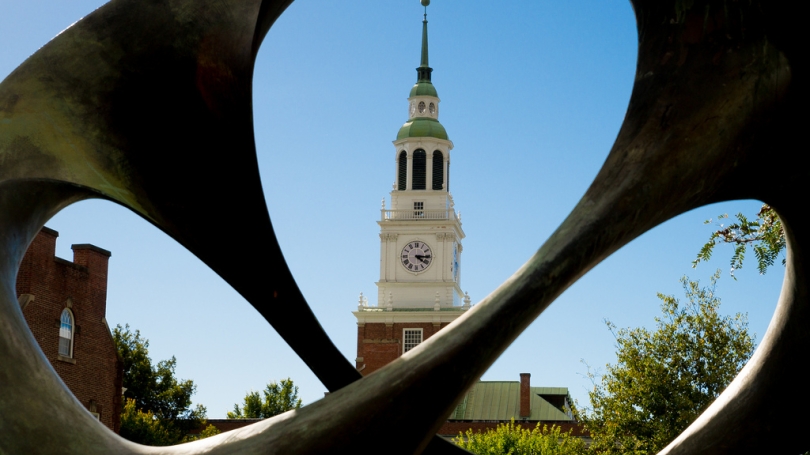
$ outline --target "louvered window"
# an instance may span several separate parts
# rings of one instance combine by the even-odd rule
[[[432,171],[432,190],[442,190],[443,184],[443,155],[441,151],[437,150],[433,152]]]
[[[426,190],[426,151],[419,149],[414,152],[413,157],[412,186],[413,190]]]
[[[398,190],[402,191],[406,190],[407,168],[407,154],[405,151],[401,151],[398,160]]]

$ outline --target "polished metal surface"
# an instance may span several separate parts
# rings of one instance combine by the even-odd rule
[[[267,30],[292,0],[114,0],[73,25],[24,62],[0,84],[0,453],[75,453],[260,454],[382,453],[462,453],[459,449],[432,436],[460,397],[530,323],[568,287],[600,261],[654,226],[701,205],[732,199],[757,198],[773,206],[783,220],[788,240],[786,276],[774,318],[755,356],[715,404],[662,454],[795,453],[806,450],[802,418],[791,418],[787,410],[808,408],[810,395],[800,370],[810,347],[808,273],[803,264],[809,230],[800,220],[810,174],[796,151],[805,114],[805,53],[798,48],[801,16],[791,2],[671,1],[634,1],[639,31],[639,58],[635,84],[625,121],[601,171],[575,209],[525,266],[452,325],[371,376],[361,378],[326,336],[294,282],[275,238],[260,185],[253,134],[251,96],[253,62]],[[201,441],[168,448],[144,447],[121,439],[94,420],[61,384],[26,327],[15,296],[16,271],[28,245],[48,219],[67,205],[87,198],[105,198],[133,210],[190,250],[244,296],[280,334],[333,393],[305,408]],[[251,239],[251,248],[210,249],[211,239]],[[266,256],[265,267],[246,266],[254,254]],[[293,329],[284,320],[302,321]]]

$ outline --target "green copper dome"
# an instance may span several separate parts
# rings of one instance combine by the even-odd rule
[[[430,96],[438,98],[437,92],[433,84],[429,81],[418,81],[412,88],[410,92],[409,97],[420,96]]]
[[[397,135],[397,140],[414,137],[430,137],[439,139],[448,140],[448,136],[446,130],[436,119],[425,117],[417,117],[410,120],[401,127]]]

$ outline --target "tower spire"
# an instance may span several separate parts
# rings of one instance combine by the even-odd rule
[[[422,36],[421,57],[420,66],[417,68],[418,78],[417,82],[430,82],[432,69],[429,65],[428,48],[428,35],[426,13],[427,6],[430,4],[430,0],[421,0],[421,3],[425,8],[422,31]]]

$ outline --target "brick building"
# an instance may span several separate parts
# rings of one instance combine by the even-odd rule
[[[73,262],[55,257],[57,231],[44,227],[29,247],[19,269],[16,290],[23,314],[42,351],[60,377],[83,406],[111,430],[118,432],[120,424],[122,385],[122,366],[106,318],[107,271],[110,252],[89,244],[72,244]]]
[[[421,65],[417,68],[417,80],[408,97],[409,116],[394,140],[394,184],[390,194],[390,209],[382,202],[380,225],[380,277],[377,283],[377,305],[370,305],[362,293],[354,315],[357,321],[357,348],[356,367],[364,376],[373,373],[432,336],[470,309],[470,296],[461,289],[461,242],[466,237],[449,188],[451,151],[455,148],[438,118],[440,100],[431,79],[432,69],[429,65],[426,12],[422,25]],[[560,426],[564,432],[572,429],[575,436],[585,436],[570,412],[570,398],[566,387],[530,387],[530,374],[523,373],[520,381],[481,381],[471,387],[438,433],[444,437],[455,437],[469,429],[484,431],[514,420],[518,425],[534,428],[538,423]]]
[[[572,400],[566,387],[531,387],[529,373],[520,373],[520,381],[480,381],[471,388],[460,401],[446,423],[439,429],[438,434],[446,438],[452,438],[471,429],[475,432],[483,432],[496,429],[498,425],[514,420],[516,425],[528,429],[533,429],[538,425],[559,426],[562,432],[571,431],[572,435],[589,440],[589,434],[572,418]]]
[[[377,311],[373,308],[359,309],[355,314],[358,320],[356,368],[364,375],[370,374],[394,360],[421,342],[429,338],[462,314],[463,308],[419,309],[394,309],[390,312],[381,310]]]
[[[433,335],[468,310],[470,299],[462,290],[460,269],[462,244],[465,235],[449,188],[451,153],[454,146],[445,129],[439,121],[439,97],[431,79],[432,69],[429,65],[426,13],[422,28],[421,65],[417,68],[417,80],[408,97],[408,120],[399,130],[394,141],[394,186],[390,193],[390,209],[386,209],[383,199],[380,221],[380,277],[377,283],[377,305],[371,307],[362,295],[355,315],[358,326],[358,341],[356,367],[363,375],[370,374]]]

